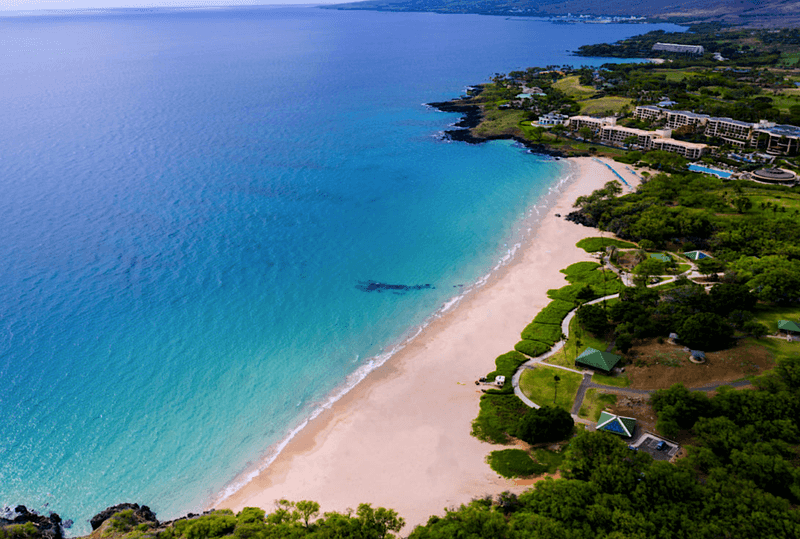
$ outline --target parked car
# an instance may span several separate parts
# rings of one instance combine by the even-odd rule
[[[656,445],[656,449],[660,451],[664,451],[669,449],[669,448],[668,444],[664,441],[661,441]]]

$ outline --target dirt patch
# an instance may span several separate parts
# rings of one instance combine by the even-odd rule
[[[640,389],[658,389],[667,388],[676,383],[681,383],[690,388],[707,386],[715,383],[735,381],[750,375],[759,374],[765,370],[773,368],[775,364],[773,356],[768,350],[750,341],[741,341],[729,349],[717,352],[707,352],[705,364],[695,364],[689,361],[689,352],[681,346],[667,343],[659,344],[654,338],[635,345],[627,355],[633,362],[625,368],[631,382],[631,388]]]
[[[633,417],[637,419],[637,424],[641,429],[655,432],[655,426],[657,419],[656,414],[649,403],[649,396],[644,395],[640,396],[634,396],[618,394],[617,403],[609,407],[611,413],[626,417]]]

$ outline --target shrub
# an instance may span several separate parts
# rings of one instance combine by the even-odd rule
[[[483,441],[498,444],[507,444],[510,440],[510,434],[516,427],[519,418],[529,407],[513,394],[486,394],[481,396],[479,413],[477,418],[473,420],[471,435]]]
[[[573,303],[556,299],[552,301],[543,309],[536,316],[533,321],[545,324],[551,324],[560,325],[568,313],[575,307]]]
[[[543,473],[549,470],[547,466],[535,462],[526,451],[518,449],[505,449],[507,450],[494,451],[489,454],[487,461],[491,468],[500,475],[507,478],[522,477],[526,477]]]
[[[521,336],[523,340],[534,340],[553,344],[562,339],[562,329],[560,324],[546,324],[538,322],[532,322],[522,331]]]
[[[531,357],[536,357],[543,354],[551,349],[551,345],[543,342],[531,340],[522,340],[514,345],[515,350]]]
[[[590,237],[592,238],[585,238],[579,241],[576,246],[583,249],[588,252],[596,252],[605,250],[606,247],[610,246],[614,246],[618,248],[636,248],[635,244],[628,242],[611,238]]]
[[[513,388],[511,384],[511,378],[521,364],[528,360],[526,356],[517,351],[510,351],[496,358],[495,361],[496,370],[486,375],[487,381],[494,381],[499,374],[506,377],[506,383],[501,391],[505,393],[513,393]]]
[[[574,426],[574,421],[569,412],[557,407],[549,406],[543,406],[538,409],[530,409],[517,423],[514,435],[519,438],[529,443],[542,443],[559,441],[565,439],[572,433]]]

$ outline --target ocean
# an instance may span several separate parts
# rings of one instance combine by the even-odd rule
[[[535,156],[508,140],[474,146],[442,140],[442,132],[459,117],[429,109],[423,103],[450,99],[499,72],[551,64],[601,65],[605,60],[570,56],[580,44],[614,40],[670,25],[557,25],[543,20],[461,15],[331,11],[304,6],[181,10],[149,9],[0,16],[0,232],[0,506],[21,504],[73,520],[72,535],[88,532],[88,518],[110,505],[127,501],[149,505],[162,520],[199,510],[267,464],[277,445],[357,381],[511,256],[536,220],[536,205],[566,173],[566,163]]]

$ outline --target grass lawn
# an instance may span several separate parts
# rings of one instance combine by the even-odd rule
[[[627,387],[630,385],[630,381],[626,375],[618,376],[610,376],[597,373],[592,376],[592,382],[599,384],[608,385],[618,387]]]
[[[524,394],[538,405],[553,405],[554,395],[556,399],[555,405],[567,411],[571,410],[577,391],[582,379],[580,374],[544,366],[539,366],[533,369],[526,369],[520,379],[520,387]],[[557,385],[557,392],[554,387],[554,375],[559,376],[560,380]]]
[[[589,388],[586,393],[578,415],[583,418],[593,421],[597,421],[602,411],[610,406],[616,404],[617,396],[613,394],[604,393],[600,390],[595,388]]]
[[[547,359],[547,363],[558,365],[571,368],[575,368],[575,358],[588,347],[591,347],[603,351],[605,351],[609,343],[590,334],[580,328],[577,322],[577,318],[575,317],[570,321],[569,332],[570,336],[564,347],[551,357]],[[608,304],[615,300],[609,300]]]
[[[553,84],[553,87],[563,92],[569,96],[577,100],[585,99],[595,94],[594,88],[580,85],[579,78],[578,76],[570,76],[562,79]]]
[[[513,135],[520,135],[519,124],[525,118],[526,112],[519,110],[507,110],[487,109],[484,114],[484,118],[480,125],[475,128],[475,134],[479,136],[496,135],[504,134]]]
[[[772,354],[776,362],[781,359],[785,358],[792,355],[797,355],[800,350],[800,343],[796,342],[787,342],[786,340],[780,339],[763,338],[758,340],[753,340],[753,342],[762,347]]]
[[[580,114],[591,115],[605,113],[607,112],[612,113],[620,112],[626,106],[631,107],[633,102],[630,98],[610,96],[606,96],[598,99],[588,99],[580,102],[581,107]]]
[[[765,308],[758,306],[755,311],[755,320],[766,325],[770,333],[774,334],[778,332],[777,325],[778,321],[783,320],[789,320],[797,323],[800,319],[800,308],[796,307],[777,307]],[[797,347],[796,351],[800,353],[800,343],[797,343]]]
[[[773,206],[777,206],[778,208],[785,207],[788,212],[793,212],[798,209],[800,209],[800,197],[793,195],[781,194],[779,199],[774,196],[761,196],[757,195],[749,197],[754,206],[751,209],[748,213],[773,213],[772,205],[771,207],[762,209],[760,204],[764,203],[771,202]]]

